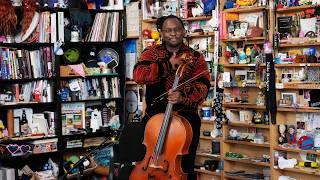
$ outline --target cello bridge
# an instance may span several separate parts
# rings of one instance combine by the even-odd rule
[[[150,164],[149,167],[156,169],[163,169],[163,166],[152,164]]]

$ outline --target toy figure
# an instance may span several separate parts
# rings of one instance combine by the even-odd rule
[[[265,97],[262,92],[259,92],[258,95],[256,102],[257,105],[265,105]]]
[[[297,136],[296,127],[293,125],[289,125],[288,130],[287,139],[288,137],[288,143],[292,145],[297,143],[296,134]]]
[[[28,124],[28,121],[26,117],[26,113],[25,110],[23,110],[21,119],[20,123],[20,127],[22,135],[27,135],[31,134],[31,130]]]
[[[282,124],[281,123],[278,127],[278,128],[280,135],[278,141],[279,144],[281,145],[285,143],[287,143],[286,129],[287,129],[286,125]]]

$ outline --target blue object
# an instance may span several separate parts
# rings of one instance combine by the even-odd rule
[[[314,47],[310,47],[309,50],[309,55],[315,56],[316,52],[316,48]]]
[[[211,117],[211,108],[209,107],[204,107],[203,109],[202,107],[203,117],[205,119],[210,119]]]
[[[303,150],[308,150],[313,148],[314,143],[314,139],[312,137],[308,136],[304,136],[300,137],[300,138],[298,142],[299,148]]]
[[[94,159],[98,165],[104,166],[106,166],[104,167],[109,166],[110,162],[110,161],[113,157],[113,149],[112,145],[111,147],[106,147],[102,149],[97,150],[95,155],[94,158]]]
[[[204,9],[203,7],[204,14],[208,14],[212,12],[211,11],[215,9],[216,4],[216,0],[202,0],[203,5],[204,3]]]
[[[228,9],[233,8],[235,3],[232,1],[228,1],[226,2],[225,3],[225,9]]]

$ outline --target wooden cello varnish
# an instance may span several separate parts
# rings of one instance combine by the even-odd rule
[[[165,113],[160,113],[151,117],[147,123],[145,130],[143,143],[146,147],[146,153],[144,159],[137,163],[130,176],[130,180],[183,180],[187,179],[187,174],[183,172],[181,165],[182,155],[187,154],[191,143],[193,134],[191,126],[188,121],[184,117],[177,115],[171,115],[173,104],[168,103]],[[187,64],[183,64],[178,67],[172,90],[176,90],[181,75],[186,65]]]

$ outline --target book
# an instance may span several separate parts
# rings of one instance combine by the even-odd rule
[[[80,128],[85,128],[85,103],[72,103],[68,104],[62,104],[61,109],[62,118],[62,122],[63,134],[68,134],[69,131],[68,130],[75,128],[75,129]]]
[[[56,19],[57,13],[51,13],[51,26],[50,24],[51,32],[51,43],[55,43],[57,40],[57,26]]]
[[[58,31],[58,40],[62,42],[64,42],[64,12],[58,12],[58,25],[57,23]]]

